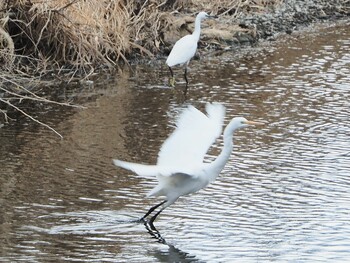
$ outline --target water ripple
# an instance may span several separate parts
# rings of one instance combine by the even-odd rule
[[[60,262],[64,261],[93,262],[347,262],[350,246],[349,208],[350,130],[349,88],[350,84],[350,36],[349,25],[320,30],[320,34],[310,32],[295,39],[291,36],[276,45],[263,48],[252,57],[239,60],[231,54],[191,62],[189,94],[184,99],[181,79],[175,89],[165,88],[167,72],[165,67],[135,66],[135,76],[121,76],[118,83],[109,84],[102,96],[88,104],[88,109],[69,115],[63,111],[61,119],[57,115],[58,129],[63,130],[65,139],[58,142],[48,132],[28,125],[22,131],[1,129],[2,151],[1,164],[5,174],[0,177],[0,237],[4,241],[0,250],[0,262]],[[112,165],[113,158],[154,164],[161,143],[172,130],[178,113],[189,104],[202,109],[207,101],[219,101],[228,107],[225,123],[237,115],[269,123],[260,129],[254,127],[236,132],[234,154],[217,180],[207,188],[196,194],[182,197],[160,215],[155,224],[166,242],[155,242],[144,225],[136,222],[151,206],[162,201],[158,198],[145,198],[146,194],[157,183],[153,180],[147,181]],[[218,139],[218,145],[211,149],[207,159],[213,159],[220,150],[223,141]],[[182,77],[182,69],[175,73]]]

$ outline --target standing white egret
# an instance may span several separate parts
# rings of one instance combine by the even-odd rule
[[[210,16],[205,12],[201,12],[196,16],[195,23],[195,29],[193,33],[185,36],[178,40],[173,47],[166,61],[166,63],[168,66],[171,74],[171,78],[169,80],[169,84],[174,87],[175,83],[175,80],[173,72],[171,67],[178,65],[186,64],[185,65],[184,77],[186,81],[186,88],[188,84],[187,73],[187,67],[191,59],[195,54],[200,36],[201,25],[201,21],[206,18],[214,18],[217,16]]]
[[[216,159],[210,163],[204,163],[204,157],[210,147],[221,134],[225,112],[225,107],[219,103],[212,104],[208,103],[206,106],[207,115],[206,115],[192,106],[188,106],[182,113],[176,123],[176,129],[163,144],[158,155],[157,165],[147,165],[128,162],[117,160],[113,160],[115,165],[131,171],[141,176],[149,179],[155,176],[158,180],[158,184],[147,196],[166,196],[164,201],[150,208],[148,212],[140,219],[143,220],[153,212],[157,207],[162,206],[160,210],[149,221],[150,225],[153,226],[153,222],[156,218],[164,209],[172,204],[181,196],[196,192],[215,180],[222,170],[227,162],[233,149],[232,135],[235,130],[250,125],[258,125],[263,123],[248,121],[242,117],[237,117],[232,119],[225,129],[223,135],[223,149]]]

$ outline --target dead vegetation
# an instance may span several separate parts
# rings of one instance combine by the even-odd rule
[[[196,13],[202,10],[219,15],[221,27],[212,27],[208,33],[211,38],[227,40],[241,30],[234,21],[244,12],[263,12],[268,8],[273,8],[280,4],[283,0],[168,0],[88,0],[0,0],[0,111],[3,115],[6,122],[9,118],[7,109],[12,108],[39,122],[21,109],[17,103],[26,100],[40,101],[47,103],[52,102],[35,94],[35,87],[41,85],[43,80],[53,79],[53,74],[68,81],[74,77],[87,78],[96,71],[114,69],[119,62],[128,63],[129,59],[155,56],[166,53],[178,38],[192,30],[192,24]]]
[[[128,58],[137,56],[152,56],[160,53],[162,48],[173,44],[166,41],[173,38],[166,36],[172,34],[178,35],[194,18],[194,14],[200,10],[214,13],[227,20],[234,20],[243,12],[263,12],[266,8],[278,5],[283,0],[221,0],[215,1],[156,0],[133,1],[119,0],[45,0],[2,0],[0,6],[0,13],[1,17],[0,32],[2,42],[1,51],[1,60],[7,62],[3,66],[6,70],[16,66],[18,70],[38,74],[42,72],[48,73],[52,70],[69,70],[85,76],[97,69],[108,67],[113,67],[121,60],[127,63]]]

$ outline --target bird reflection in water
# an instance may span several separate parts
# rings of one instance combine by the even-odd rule
[[[167,243],[165,239],[162,237],[160,233],[156,228],[153,223],[146,220],[145,220],[141,222],[143,222],[147,231],[151,236],[152,238],[156,239],[157,242],[165,245],[168,246],[168,251],[160,250],[155,251],[153,255],[156,258],[161,262],[200,262],[195,256],[191,255],[188,253],[179,249],[173,245],[169,243]]]

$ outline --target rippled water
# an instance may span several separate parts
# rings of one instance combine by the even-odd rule
[[[49,131],[24,120],[19,123],[0,128],[0,262],[266,262],[346,262],[350,253],[350,177],[350,107],[350,26],[345,24],[286,37],[272,45],[258,50],[248,49],[240,60],[232,53],[191,62],[189,93],[185,99],[182,93],[182,71],[176,71],[180,82],[175,90],[164,87],[168,74],[165,66],[135,66],[133,71],[122,71],[118,79],[103,87],[92,87],[81,94],[88,109],[78,110],[54,107],[40,116],[62,133],[65,139],[60,140]],[[253,120],[263,120],[270,123],[261,129],[247,128],[235,134],[235,150],[227,166],[215,183],[194,195],[183,197],[160,215],[155,224],[167,244],[156,242],[147,231],[144,225],[131,222],[139,217],[159,199],[145,199],[145,194],[155,185],[112,165],[111,158],[150,163],[154,163],[161,144],[170,132],[178,112],[189,103],[203,109],[205,102],[222,101],[228,108],[226,122],[238,114]],[[214,147],[212,154],[216,155],[220,147]]]

